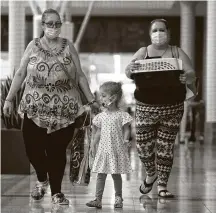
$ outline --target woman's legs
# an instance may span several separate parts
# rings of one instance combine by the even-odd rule
[[[47,159],[47,158],[45,150],[46,134],[46,130],[37,126],[30,118],[29,120],[25,114],[23,128],[23,135],[26,151],[26,153],[28,157],[30,162],[34,168],[35,169],[38,180],[35,185],[31,193],[31,197],[35,200],[39,201],[40,200],[44,197],[48,184],[49,184],[47,174],[48,176]]]
[[[164,112],[160,116],[160,120],[157,133],[157,161],[158,181],[158,190],[165,189],[166,189],[170,173],[172,168],[173,162],[174,145],[176,136],[179,130],[180,123],[183,115],[183,107],[179,106],[173,106],[170,110],[168,106],[166,110],[162,111]]]
[[[156,172],[155,155],[155,150],[154,150],[156,142],[156,137],[157,125],[156,125],[158,118],[158,114],[150,111],[152,107],[151,107],[147,105],[137,104],[136,109],[135,120],[136,118],[136,144],[139,157],[144,165],[147,173],[148,177],[152,177],[154,176]]]
[[[26,151],[26,153],[28,157],[30,162],[34,168],[35,169],[38,180],[38,181],[43,182],[47,180],[47,172],[48,174],[47,165],[47,158],[45,150],[45,148],[46,130],[37,126],[30,118],[29,120],[25,114],[23,128],[23,137],[25,145]]]
[[[66,151],[67,147],[73,136],[74,128],[74,124],[70,125],[70,126],[66,127],[47,135],[46,148],[48,166],[48,170],[50,185],[52,195],[56,194],[57,193],[61,193],[61,186],[64,174],[66,163]]]

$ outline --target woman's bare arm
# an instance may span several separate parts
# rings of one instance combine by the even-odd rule
[[[94,100],[94,97],[90,89],[89,84],[86,77],[81,68],[80,60],[77,52],[74,46],[70,41],[69,44],[70,51],[73,56],[74,62],[76,66],[79,79],[79,84],[82,90],[86,96],[86,97],[88,100],[90,102]]]
[[[28,45],[25,51],[21,60],[20,66],[19,67],[14,76],[9,92],[7,96],[6,100],[11,101],[13,99],[17,92],[20,88],[26,76],[27,72],[27,66],[29,62],[29,56],[30,52],[32,49],[34,43],[32,40]]]
[[[186,53],[180,48],[178,48],[179,54],[179,58],[182,60],[183,64],[183,69],[185,72],[187,76],[187,80],[186,80],[187,82],[185,83],[189,84],[193,83],[196,79],[196,77],[195,72],[190,59]]]
[[[146,51],[146,47],[143,47],[139,49],[133,56],[133,57],[131,61],[125,69],[125,73],[128,78],[131,78],[132,72],[133,74],[133,69],[135,69],[139,67],[139,64],[134,62],[137,60],[139,60],[143,59],[144,55],[145,57]]]

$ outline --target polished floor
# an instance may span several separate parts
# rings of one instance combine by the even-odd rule
[[[176,195],[176,199],[159,199],[157,195],[156,185],[148,195],[141,195],[138,188],[145,175],[144,170],[137,155],[135,147],[130,152],[132,167],[134,171],[131,175],[123,175],[123,190],[124,206],[122,210],[114,210],[113,206],[114,200],[114,191],[112,178],[108,175],[103,201],[103,208],[100,210],[89,208],[84,203],[94,198],[96,175],[92,174],[89,186],[74,186],[70,183],[68,175],[68,165],[66,169],[63,184],[63,191],[70,200],[70,206],[65,208],[56,208],[52,207],[50,197],[50,190],[46,195],[43,201],[39,203],[32,202],[29,195],[31,189],[35,183],[35,173],[29,176],[15,175],[1,175],[1,182],[2,191],[1,204],[1,213],[60,213],[93,213],[97,212],[110,213],[114,212],[131,213],[182,213],[216,213],[216,145],[213,146],[206,142],[202,145],[198,141],[194,145],[182,144],[175,145],[175,156],[174,165],[168,185],[169,190]]]

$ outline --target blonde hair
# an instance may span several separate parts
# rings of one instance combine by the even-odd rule
[[[122,84],[119,82],[118,82],[109,81],[104,83],[100,86],[99,90],[102,90],[111,96],[115,95],[117,96],[116,101],[117,106],[121,100],[123,93],[122,88]]]

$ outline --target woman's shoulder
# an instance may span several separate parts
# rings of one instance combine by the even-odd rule
[[[32,51],[35,46],[35,39],[34,39],[30,41],[27,46],[24,53],[24,56],[29,56],[29,55]]]
[[[139,59],[143,59],[143,57],[145,57],[147,51],[147,47],[140,47],[136,53],[134,54],[133,58]]]
[[[138,53],[142,54],[145,53],[146,53],[146,51],[148,47],[149,46],[142,46],[144,47],[140,47],[137,52]]]

